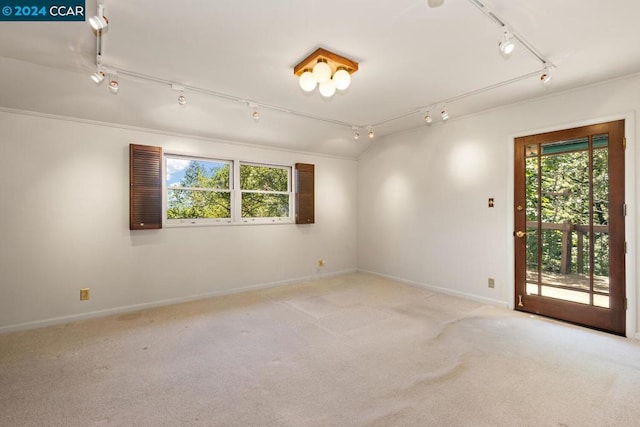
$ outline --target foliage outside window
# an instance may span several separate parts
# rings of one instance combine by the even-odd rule
[[[231,219],[231,162],[218,160],[212,160],[192,159],[166,156],[167,219]]]
[[[290,168],[263,165],[249,164],[240,164],[241,213],[242,219],[251,218],[288,218],[290,215]]]
[[[253,222],[282,222],[291,219],[290,207],[291,189],[291,167],[236,162],[227,160],[205,159],[168,155],[165,157],[166,187],[166,219],[169,224],[203,224]]]
[[[537,222],[539,212],[543,223],[556,224],[568,224],[588,230],[590,220],[589,211],[589,198],[592,191],[593,226],[609,226],[608,141],[607,135],[593,137],[593,153],[590,161],[587,139],[583,139],[553,144],[543,145],[540,159],[535,151],[526,157],[526,205],[527,221]],[[542,230],[541,239],[543,249],[541,261],[543,270],[554,273],[561,272],[560,262],[562,253],[562,232],[558,230]],[[594,232],[593,240],[594,262],[593,275],[607,277],[609,274],[609,237],[608,232]],[[527,241],[527,261],[528,269],[537,272],[538,266],[538,240],[530,237]],[[589,251],[584,250],[584,260],[578,260],[576,250],[571,253],[572,274],[583,274],[575,269],[579,265],[590,266]],[[578,233],[571,233],[571,247],[578,247]],[[593,185],[591,189],[589,185],[590,179],[589,174],[590,164],[593,171]],[[588,231],[585,235],[585,245],[588,246]],[[538,184],[541,191],[538,207]],[[538,182],[541,174],[542,182]]]

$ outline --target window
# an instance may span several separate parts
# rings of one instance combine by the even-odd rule
[[[188,220],[209,220],[203,222],[229,222],[232,217],[232,162],[221,160],[188,158],[174,156],[166,156],[166,219],[184,223],[195,223]]]
[[[244,163],[228,160],[199,158],[174,155],[165,155],[166,214],[165,218],[168,225],[189,225],[227,223],[268,223],[292,221],[291,207],[292,203],[291,167],[252,163]]]
[[[242,219],[255,218],[288,218],[290,214],[290,172],[292,168],[252,164],[240,164],[241,213]]]

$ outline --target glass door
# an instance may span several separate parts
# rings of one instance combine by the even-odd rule
[[[624,330],[624,151],[623,137],[624,122],[620,121],[516,139],[515,243],[516,251],[516,309],[549,316],[621,334]]]

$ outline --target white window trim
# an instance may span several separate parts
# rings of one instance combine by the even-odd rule
[[[163,226],[169,228],[208,226],[239,225],[282,224],[295,224],[294,217],[294,205],[295,201],[293,183],[293,165],[285,164],[265,163],[235,159],[228,159],[220,157],[207,157],[165,152],[163,156],[162,167],[162,189],[162,214]],[[231,164],[230,190],[220,189],[180,188],[182,189],[227,192],[231,193],[231,218],[201,218],[167,219],[167,198],[168,190],[166,180],[166,158],[221,162]],[[283,217],[241,218],[241,196],[243,192],[252,193],[279,194],[289,194],[289,216]],[[240,190],[240,168],[241,164],[255,166],[286,169],[288,173],[288,191],[274,191]]]

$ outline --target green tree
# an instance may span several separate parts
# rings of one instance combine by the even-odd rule
[[[285,217],[289,215],[289,197],[288,193],[289,169],[252,165],[246,165],[244,164],[240,166],[240,187],[242,191],[241,211],[244,218],[251,217]],[[275,192],[283,192],[284,194],[249,192],[252,191]]]
[[[543,223],[554,224],[570,224],[575,227],[588,227],[590,222],[589,209],[590,190],[593,196],[593,224],[607,226],[609,221],[608,208],[608,150],[600,148],[593,150],[592,162],[593,174],[593,185],[590,189],[589,160],[589,152],[583,143],[580,150],[575,150],[575,143],[570,143],[564,152],[561,147],[554,147],[558,152],[541,156],[539,161],[535,153],[526,159],[525,174],[526,217],[529,222],[537,222],[539,214]],[[541,259],[543,271],[560,273],[560,263],[562,252],[562,231],[542,229],[541,240],[543,250]],[[594,261],[594,274],[608,277],[609,251],[609,241],[607,232],[595,232],[593,237]],[[527,239],[527,270],[538,271],[538,239],[534,238],[535,233],[530,233]],[[586,232],[583,242],[585,246],[582,263],[586,267],[590,265],[589,252],[589,236]],[[572,272],[577,273],[577,250],[572,250]],[[573,231],[571,244],[575,249],[578,239],[578,233]]]
[[[231,218],[231,195],[229,188],[230,165],[226,163],[210,163],[207,168],[208,162],[191,161],[188,166],[178,188],[168,190],[168,201],[167,218],[172,219],[201,218]]]

